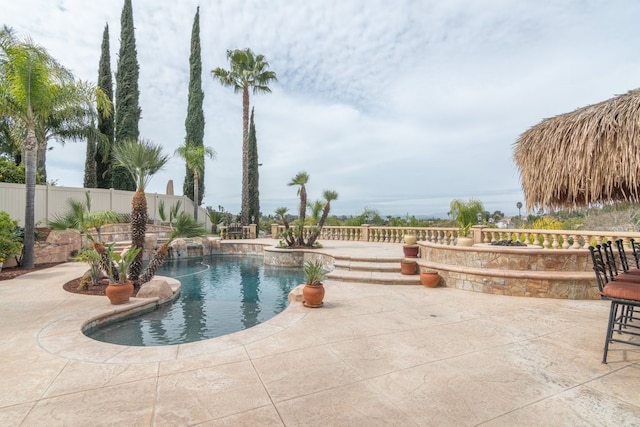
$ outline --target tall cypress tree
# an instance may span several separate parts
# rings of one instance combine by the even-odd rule
[[[131,0],[125,0],[121,16],[121,25],[120,46],[116,77],[116,92],[115,101],[116,105],[115,124],[115,144],[121,144],[127,140],[137,140],[139,136],[139,121],[141,113],[139,105],[139,90],[138,86],[139,72],[135,39],[132,7]],[[134,191],[136,187],[131,175],[122,166],[113,170],[112,182],[115,189]]]
[[[185,124],[186,132],[185,141],[186,145],[203,146],[204,130],[205,123],[203,109],[203,104],[204,94],[202,90],[202,73],[199,19],[199,6],[195,15],[192,29],[191,44],[191,48],[189,61],[190,69],[190,78],[188,96],[188,109]],[[194,179],[193,172],[187,166],[183,187],[183,194],[195,201],[194,194]],[[199,178],[199,184],[197,204],[199,206],[202,202],[204,191],[204,169]]]
[[[84,188],[97,188],[96,165],[96,143],[94,137],[91,135],[87,137],[87,143],[85,164],[83,184]]]
[[[114,114],[111,114],[107,117],[103,117],[102,111],[98,108],[98,130],[107,137],[107,144],[98,144],[95,149],[95,158],[96,166],[95,170],[96,178],[96,183],[98,188],[110,188],[112,184],[111,147],[114,140]],[[111,71],[110,56],[109,28],[107,23],[104,28],[98,75],[98,86],[113,105],[113,83]]]
[[[252,221],[259,226],[260,213],[259,190],[259,176],[258,167],[259,169],[258,157],[257,140],[254,119],[254,109],[252,108],[250,119],[249,134],[248,157],[248,168],[249,208],[248,217],[249,221]]]

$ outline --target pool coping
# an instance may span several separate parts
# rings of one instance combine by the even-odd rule
[[[158,346],[131,346],[101,342],[84,335],[87,329],[120,320],[142,312],[154,310],[161,304],[159,298],[138,298],[132,297],[129,302],[118,305],[110,305],[105,297],[105,307],[88,308],[58,319],[40,330],[36,338],[39,346],[48,353],[73,360],[99,363],[120,364],[143,363],[168,361],[198,356],[241,346],[264,339],[285,329],[305,317],[307,313],[301,303],[291,300],[285,309],[270,319],[248,329],[204,340],[187,343]],[[157,277],[168,281],[175,288],[174,282],[179,280],[166,277]],[[175,292],[173,298],[164,302],[172,301],[179,295],[179,290]]]

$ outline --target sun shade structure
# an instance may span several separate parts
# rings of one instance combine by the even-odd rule
[[[523,133],[514,144],[514,159],[520,171],[521,182],[528,209],[543,208],[555,209],[621,201],[640,201],[640,89],[635,89],[611,99],[544,120]]]

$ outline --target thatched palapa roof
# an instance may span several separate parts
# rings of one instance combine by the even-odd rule
[[[514,159],[519,168],[527,209],[571,207],[626,200],[636,202],[640,200],[640,89],[635,89],[611,99],[544,120],[523,133],[514,144]]]

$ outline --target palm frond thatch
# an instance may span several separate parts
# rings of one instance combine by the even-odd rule
[[[514,144],[514,159],[520,171],[521,183],[528,209],[574,207],[618,201],[640,201],[640,88],[604,101],[544,120],[523,133]]]

